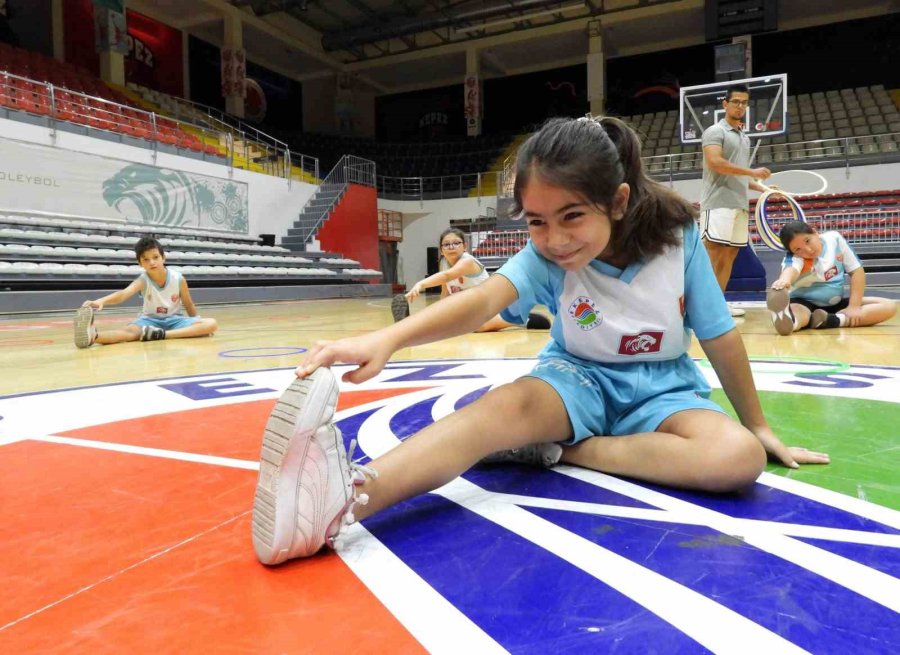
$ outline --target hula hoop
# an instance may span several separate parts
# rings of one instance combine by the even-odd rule
[[[767,204],[772,196],[779,196],[785,200],[792,214],[791,220],[807,221],[802,208],[793,196],[810,196],[822,194],[828,187],[828,182],[823,176],[813,171],[808,171],[800,169],[794,169],[780,172],[782,173],[801,172],[818,177],[821,181],[821,187],[812,193],[794,193],[784,190],[771,188],[761,183],[757,182],[764,190],[762,194],[757,200],[754,212],[754,218],[759,236],[765,245],[771,249],[781,251],[785,250],[769,220]]]

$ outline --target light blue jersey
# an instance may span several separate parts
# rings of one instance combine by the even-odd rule
[[[617,435],[656,430],[660,423],[673,413],[692,408],[722,410],[708,399],[710,387],[686,352],[692,329],[700,340],[717,338],[735,327],[694,224],[684,228],[681,243],[646,261],[635,262],[622,270],[597,260],[580,271],[566,271],[542,256],[531,242],[497,271],[515,286],[519,299],[500,314],[510,322],[522,322],[534,304],[545,304],[555,316],[551,332],[552,340],[539,355],[539,363],[531,374],[554,387],[564,402],[573,428],[572,442],[594,435]]]

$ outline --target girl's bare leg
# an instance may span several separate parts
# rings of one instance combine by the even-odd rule
[[[643,433],[617,437],[594,437],[564,448],[561,461],[611,474],[620,475],[668,486],[716,492],[734,491],[747,486],[757,478],[765,467],[766,455],[763,446],[751,432],[726,415],[710,410],[691,409],[676,413],[664,421],[657,432]]]
[[[890,299],[877,297],[863,297],[861,310],[862,314],[860,320],[859,327],[875,325],[890,319],[896,314],[897,309],[897,305],[895,301]],[[842,313],[838,312],[839,316]]]
[[[505,328],[514,327],[522,327],[524,326],[507,322],[498,315],[484,323],[481,327],[474,331],[478,333],[487,332],[492,332],[501,330]]]
[[[790,309],[795,318],[795,332],[808,326],[810,321],[812,312],[805,306],[797,303],[790,303]]]
[[[357,487],[357,492],[369,495],[368,505],[357,505],[354,511],[357,519],[362,519],[403,500],[440,487],[460,475],[489,454],[538,442],[561,441],[571,437],[571,429],[564,403],[550,385],[535,378],[525,377],[486,393],[482,398],[427,427],[370,464],[379,473],[376,479],[367,478],[364,484]]]

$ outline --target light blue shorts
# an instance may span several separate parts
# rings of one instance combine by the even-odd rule
[[[200,316],[192,317],[181,315],[174,315],[160,318],[142,315],[130,323],[141,327],[148,326],[162,328],[168,331],[188,327],[200,320]]]
[[[692,359],[686,354],[674,360],[633,362],[618,364],[603,364],[581,359],[558,348],[548,348],[541,354],[539,362],[528,375],[547,382],[562,399],[569,417],[573,436],[563,443],[573,444],[592,436],[617,436],[656,431],[661,423],[675,413],[689,409],[704,409],[725,413],[719,405],[709,399],[710,387]]]

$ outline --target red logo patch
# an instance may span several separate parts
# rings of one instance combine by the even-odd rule
[[[179,301],[179,294],[173,294],[170,299],[171,299],[171,302],[175,303]]]
[[[635,335],[626,335],[621,338],[618,354],[625,355],[638,355],[659,352],[664,332],[654,331],[652,332],[645,332]]]
[[[167,308],[163,306],[161,306],[156,308],[156,314],[167,314]]]
[[[825,271],[824,276],[825,281],[828,281],[834,277],[838,274],[838,270],[836,266]]]

